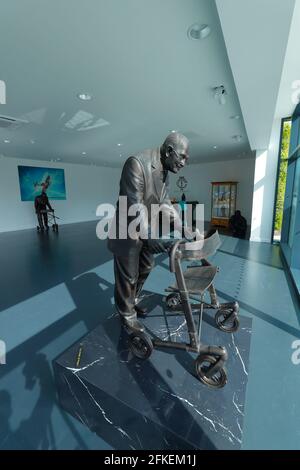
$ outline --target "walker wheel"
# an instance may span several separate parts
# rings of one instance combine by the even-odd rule
[[[207,373],[211,367],[215,365],[218,359],[214,356],[206,354],[200,354],[197,358],[195,362],[197,376],[202,383],[212,388],[220,388],[224,387],[227,382],[227,373],[224,367],[215,372],[215,373],[212,377],[207,376]]]
[[[240,321],[237,315],[238,314],[232,315],[232,309],[219,309],[216,314],[215,317],[215,321],[218,328],[223,331],[229,333],[236,332],[239,328]]]
[[[166,298],[166,304],[168,308],[173,309],[174,309],[180,305],[181,305],[181,301],[180,294],[178,293],[170,293]]]
[[[149,336],[143,333],[132,333],[129,337],[129,344],[131,352],[138,358],[141,359],[145,359],[149,358],[153,350],[153,345],[152,341]]]

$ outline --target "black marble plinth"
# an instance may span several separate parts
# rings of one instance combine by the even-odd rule
[[[147,361],[137,360],[129,351],[126,333],[121,329],[118,317],[114,316],[98,327],[56,359],[53,364],[59,400],[62,407],[80,420],[116,449],[239,449],[242,444],[244,405],[247,380],[251,330],[251,319],[242,316],[240,330],[234,334],[223,333],[215,327],[212,313],[205,312],[202,330],[202,340],[205,344],[226,346],[229,354],[229,359],[226,366],[228,373],[228,382],[224,388],[216,390],[208,388],[197,379],[194,372],[194,354],[171,349],[155,349]],[[161,296],[154,296],[150,301],[156,305],[144,321],[148,331],[157,337],[179,341],[187,341],[184,316],[165,312]],[[79,365],[77,364],[80,347],[82,352]]]

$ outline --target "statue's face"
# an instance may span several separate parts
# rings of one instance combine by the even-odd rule
[[[176,148],[171,146],[169,146],[166,153],[166,157],[164,162],[164,166],[167,170],[172,172],[173,173],[177,173],[185,166],[187,161],[189,157],[188,152],[188,144],[184,143],[176,146]]]

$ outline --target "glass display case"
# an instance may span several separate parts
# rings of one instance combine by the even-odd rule
[[[227,181],[223,182],[212,182],[212,199],[211,220],[211,224],[216,226],[229,227],[229,220],[232,215],[234,215],[236,208],[237,186],[238,182]]]

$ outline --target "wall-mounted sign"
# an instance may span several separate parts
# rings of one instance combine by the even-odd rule
[[[185,188],[186,189],[188,183],[185,177],[184,176],[180,176],[177,180],[176,184],[180,189],[182,192]]]

